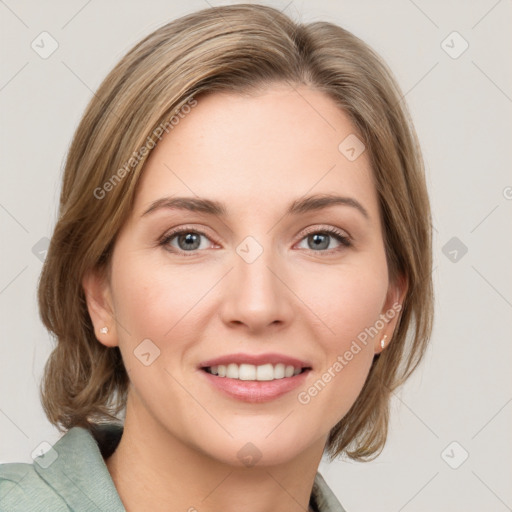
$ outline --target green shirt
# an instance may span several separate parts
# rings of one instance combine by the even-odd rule
[[[123,427],[112,423],[99,426],[92,431],[79,427],[72,428],[67,432],[43,455],[36,457],[33,463],[9,463],[0,465],[0,512],[21,512],[44,511],[58,512],[81,511],[93,511],[124,512],[125,510],[104,460],[115,450],[123,432]],[[312,491],[310,505],[316,512],[345,512],[337,499],[325,482],[321,475],[317,472]]]

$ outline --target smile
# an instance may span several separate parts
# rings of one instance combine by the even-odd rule
[[[241,364],[231,363],[226,365],[222,364],[204,368],[205,371],[215,376],[244,381],[269,381],[292,377],[301,373],[307,369],[291,365],[287,365],[280,363],[274,365],[270,363],[256,366],[252,364]]]
[[[223,395],[235,400],[253,403],[259,403],[271,401],[289,393],[298,387],[304,385],[307,377],[313,368],[311,362],[286,355],[274,353],[258,354],[239,354],[229,354],[205,361],[197,365],[200,372],[205,378],[209,386],[218,391]]]

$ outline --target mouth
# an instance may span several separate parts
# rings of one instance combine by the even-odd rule
[[[234,379],[242,381],[269,381],[278,380],[295,376],[312,369],[308,367],[301,367],[290,365],[286,365],[282,363],[274,364],[269,363],[261,365],[228,363],[230,364],[224,364],[202,367],[201,369],[211,375],[223,378]]]
[[[265,402],[273,400],[286,394],[305,383],[306,377],[313,368],[309,362],[278,354],[264,354],[260,355],[240,354],[234,354],[203,362],[198,368],[205,377],[209,385],[223,394],[240,401],[251,402]]]

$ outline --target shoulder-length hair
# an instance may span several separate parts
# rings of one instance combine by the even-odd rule
[[[387,435],[390,397],[394,389],[408,378],[424,354],[432,329],[433,303],[430,206],[425,181],[423,163],[415,132],[398,85],[386,65],[365,43],[343,28],[327,22],[297,23],[274,8],[261,5],[242,4],[206,9],[183,17],[161,27],[137,44],[109,73],[90,102],[77,129],[68,153],[62,185],[58,218],[41,275],[38,292],[40,317],[58,341],[46,364],[41,390],[42,404],[48,419],[62,431],[78,425],[90,428],[97,422],[116,420],[125,406],[129,382],[119,349],[106,347],[96,339],[81,283],[86,271],[107,271],[116,236],[130,212],[144,164],[162,131],[170,129],[174,120],[202,94],[219,91],[246,94],[276,83],[304,85],[326,93],[349,117],[363,140],[369,155],[378,197],[390,279],[406,278],[408,288],[394,335],[387,349],[375,357],[363,389],[348,413],[332,429],[325,447],[332,459],[343,452],[353,459],[368,459],[382,451]]]

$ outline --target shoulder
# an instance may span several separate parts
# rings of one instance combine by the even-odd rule
[[[0,464],[0,509],[4,512],[21,512],[37,510],[50,510],[58,512],[68,512],[69,509],[61,498],[36,472],[33,464],[21,463],[9,463],[5,464]]]
[[[0,512],[31,512],[40,511],[67,512],[71,510],[108,510],[114,512],[124,511],[123,507],[104,461],[104,454],[110,452],[119,440],[122,429],[115,425],[108,425],[90,430],[80,427],[73,427],[46,452],[35,458],[33,464],[21,463],[0,464]]]

